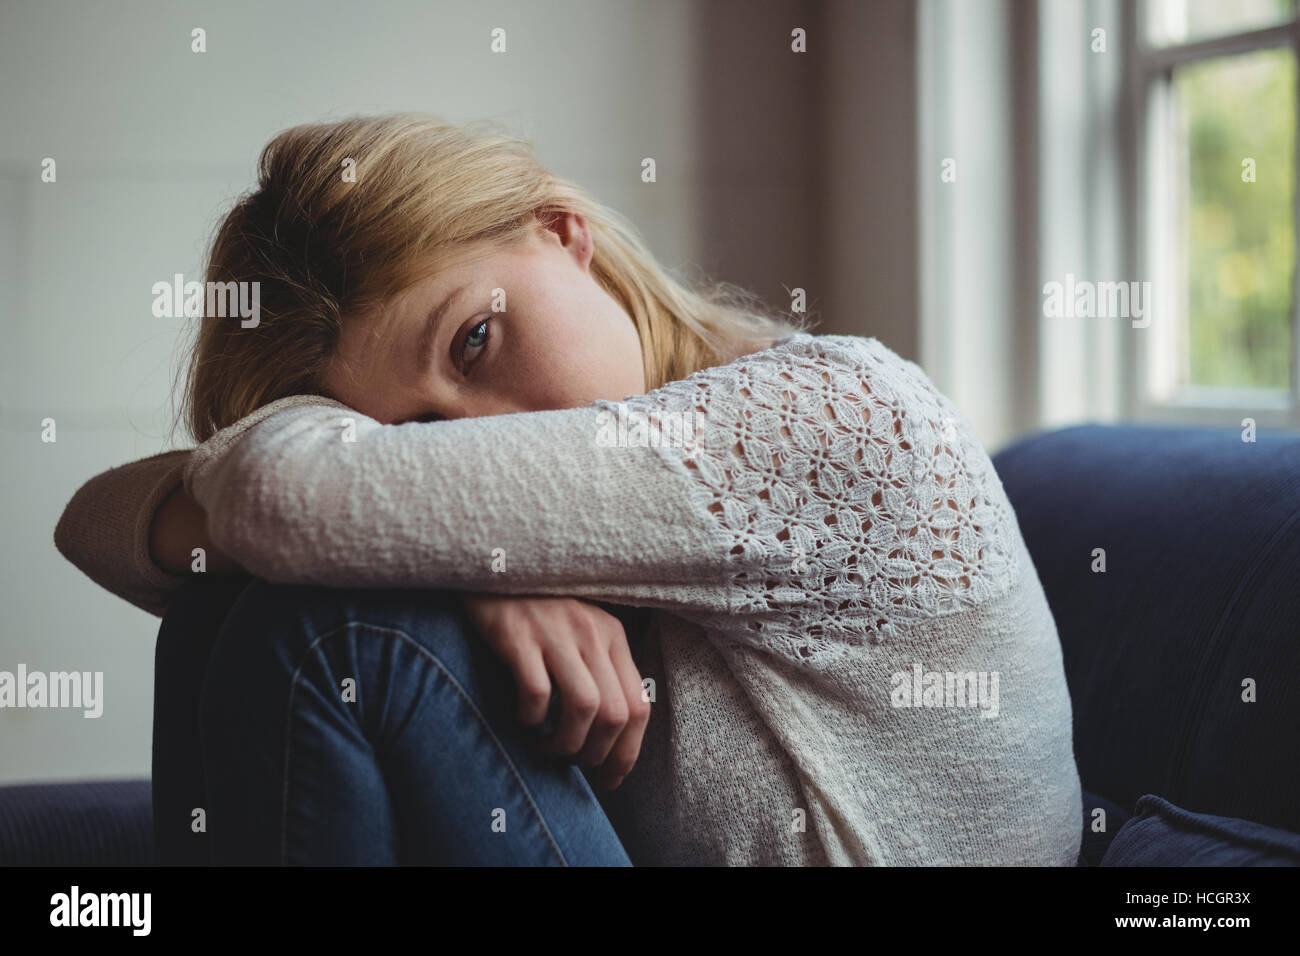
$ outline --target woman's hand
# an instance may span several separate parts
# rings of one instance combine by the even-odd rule
[[[600,783],[613,791],[637,761],[651,706],[643,698],[642,679],[632,658],[620,620],[592,603],[572,598],[537,597],[464,592],[460,595],[474,627],[514,674],[519,692],[519,719],[526,725],[537,725],[545,721],[554,685],[562,700],[563,714],[553,736],[545,744],[546,751],[559,755],[577,755],[578,762],[589,767],[601,766]]]
[[[190,574],[194,548],[203,548],[205,552],[205,568],[208,573],[234,573],[242,570],[239,564],[219,550],[208,535],[206,514],[202,507],[188,494],[183,485],[178,485],[160,504],[153,516],[150,528],[150,555],[154,563],[171,574]]]

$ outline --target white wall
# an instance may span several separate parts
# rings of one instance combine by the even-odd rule
[[[205,244],[227,204],[252,183],[257,152],[274,133],[287,126],[357,113],[416,109],[458,120],[487,116],[505,120],[533,139],[544,162],[633,218],[666,265],[695,261],[699,255],[696,5],[680,0],[548,0],[544,3],[382,2],[71,3],[6,0],[0,8],[0,455],[0,669],[104,671],[105,711],[96,721],[68,711],[0,709],[0,782],[147,775],[150,768],[154,639],[159,621],[91,584],[55,551],[51,535],[63,507],[79,485],[98,471],[166,448],[184,321],[151,317],[151,283],[201,271]],[[639,164],[644,155],[657,158],[659,183],[642,185]],[[489,53],[489,30],[507,29],[507,54]],[[57,183],[40,182],[40,162],[47,156],[57,160]],[[190,30],[206,28],[208,53],[190,53]],[[41,443],[40,421],[56,418],[57,442]]]

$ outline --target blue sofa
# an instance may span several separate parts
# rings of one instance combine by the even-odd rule
[[[1057,622],[1073,704],[1075,749],[1084,791],[1082,865],[1300,865],[1300,543],[1300,434],[1263,432],[1250,444],[1233,428],[1085,425],[1032,435],[999,453],[994,460],[1033,556]],[[162,834],[189,832],[184,818],[160,828],[154,812],[178,815],[202,803],[202,772],[197,753],[197,703],[206,647],[194,634],[212,629],[244,584],[241,578],[213,578],[191,583],[189,599],[176,604],[160,628],[156,657],[154,779],[52,784],[0,788],[0,865],[205,864],[203,839],[179,842]],[[1096,549],[1104,549],[1105,571],[1094,570]]]

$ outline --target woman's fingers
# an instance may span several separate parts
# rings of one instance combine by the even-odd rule
[[[552,690],[552,684],[541,649],[536,643],[529,641],[519,641],[509,643],[506,661],[515,679],[518,696],[519,719],[525,726],[535,726],[541,724],[547,716]]]
[[[580,753],[601,703],[601,692],[586,663],[575,645],[567,643],[549,646],[544,657],[555,687],[561,695],[562,711],[560,720],[551,738],[545,742],[546,749],[555,754],[569,756]]]
[[[595,767],[603,763],[615,742],[622,734],[626,726],[629,712],[625,689],[611,658],[612,646],[622,642],[621,627],[617,640],[611,639],[609,644],[602,643],[589,646],[589,655],[584,655],[584,659],[599,690],[600,703],[583,747],[577,758],[579,763],[588,767]]]
[[[586,767],[601,767],[602,782],[612,790],[638,759],[651,705],[642,699],[641,677],[630,653],[621,620],[593,604],[570,598],[534,598],[466,593],[461,596],[471,621],[510,669],[517,684],[520,722],[531,727],[546,722],[554,696],[559,698],[560,714],[553,732],[543,738],[542,749],[557,755],[575,758]]]
[[[651,710],[650,702],[644,698],[642,678],[625,640],[615,641],[611,648],[611,661],[618,675],[628,706],[628,717],[622,732],[614,743],[601,769],[600,783],[608,789],[615,789],[631,770],[639,756]]]

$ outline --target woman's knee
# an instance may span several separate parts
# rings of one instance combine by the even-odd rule
[[[261,656],[270,648],[296,650],[327,633],[354,624],[381,628],[431,630],[460,633],[465,622],[453,591],[373,590],[287,585],[253,579],[231,607],[218,631],[213,664],[235,661],[236,665]]]
[[[249,693],[273,692],[277,697],[301,676],[306,661],[330,651],[330,644],[349,638],[365,641],[367,650],[374,650],[381,640],[387,653],[438,659],[451,669],[459,670],[468,665],[470,636],[468,626],[453,592],[404,590],[360,590],[277,584],[256,579],[249,584],[230,609],[217,634],[206,669],[203,691],[205,711],[220,712],[227,704],[246,708]]]
[[[156,664],[159,672],[165,672],[174,664],[188,664],[205,660],[229,611],[250,580],[246,576],[224,575],[202,575],[187,581],[169,601],[158,632],[156,651]]]

